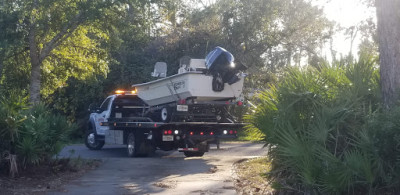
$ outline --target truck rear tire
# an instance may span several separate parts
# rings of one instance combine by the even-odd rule
[[[152,154],[154,152],[155,148],[148,142],[146,142],[145,138],[143,133],[137,132],[132,132],[128,134],[126,143],[127,145],[127,152],[129,157],[145,157]]]
[[[96,139],[96,135],[92,127],[89,127],[88,131],[85,134],[85,144],[88,149],[93,150],[99,150],[104,146],[105,142],[100,140],[98,140]]]
[[[203,156],[205,152],[199,152],[185,151],[184,154],[186,157],[202,157]]]
[[[138,146],[135,134],[132,132],[128,134],[127,139],[127,152],[129,157],[134,157],[138,156],[138,149],[137,145]]]

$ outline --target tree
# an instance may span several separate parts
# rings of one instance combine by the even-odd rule
[[[70,38],[71,39],[60,45],[46,61],[43,65],[44,70],[48,70],[47,66],[52,70],[51,72],[43,71],[42,88],[41,93],[44,101],[57,111],[62,113],[68,116],[69,120],[77,122],[82,128],[86,128],[87,116],[87,106],[91,103],[100,103],[104,98],[116,89],[128,89],[134,83],[139,83],[151,80],[150,73],[153,68],[153,64],[157,61],[156,56],[153,51],[148,45],[155,33],[155,25],[159,20],[158,12],[149,8],[160,7],[159,3],[145,0],[135,1],[125,1],[121,9],[110,9],[106,12],[107,20],[103,23],[95,22],[91,22],[81,25]],[[78,55],[81,53],[89,53],[101,53],[101,56],[93,55]],[[92,29],[89,38],[82,31]],[[95,59],[104,56],[109,56],[101,61]],[[102,36],[106,36],[106,42],[100,42]],[[101,70],[86,70],[84,69],[93,67]],[[52,64],[65,64],[62,66],[52,66]],[[75,132],[74,136],[80,136],[80,132]],[[67,77],[65,74],[74,76]],[[82,56],[77,58],[73,56]],[[72,58],[78,60],[69,60]]]
[[[380,67],[381,83],[383,102],[385,107],[388,108],[392,107],[397,101],[399,96],[400,82],[400,46],[399,42],[400,38],[400,16],[398,8],[400,7],[400,0],[376,0],[376,5],[378,24],[378,38],[379,42],[380,62]]]
[[[3,80],[4,65],[6,60],[12,57],[12,54],[19,53],[21,48],[17,45],[22,45],[23,39],[23,33],[18,30],[18,16],[22,13],[18,10],[11,9],[12,0],[3,0],[0,6],[0,64],[0,90],[2,87],[4,78]]]
[[[50,94],[54,88],[61,87],[68,77],[79,77],[84,79],[86,75],[100,71],[105,73],[107,59],[107,55],[100,45],[108,38],[106,34],[98,30],[102,27],[100,22],[95,22],[96,19],[101,21],[100,16],[104,17],[97,8],[110,7],[110,3],[101,2],[61,1],[53,1],[37,0],[33,1],[25,0],[18,1],[4,0],[0,6],[0,57],[0,85],[5,91],[10,90],[15,90],[25,92],[29,87],[31,96],[31,102],[39,101],[40,93]],[[56,78],[55,82],[51,79]]]
[[[100,18],[107,9],[113,6],[113,2],[117,7],[119,2],[104,1],[75,1],[77,0],[63,1],[60,0],[56,1],[35,0],[31,1],[19,1],[16,3],[14,8],[22,7],[25,11],[24,26],[27,33],[27,41],[29,49],[29,58],[31,67],[29,91],[31,104],[40,102],[40,96],[42,73],[43,63],[47,60],[54,50],[66,41],[71,39],[77,29],[84,24],[87,24],[91,21],[95,21],[100,22]]]
[[[167,36],[163,37],[166,43],[164,48],[170,48],[177,52],[181,52],[194,57],[204,57],[206,52],[211,50],[214,46],[222,46],[234,53],[236,58],[248,66],[254,66],[258,71],[261,68],[268,71],[275,71],[293,61],[298,65],[301,58],[318,55],[318,49],[323,42],[329,39],[332,33],[330,31],[332,23],[325,18],[322,11],[307,1],[275,0],[245,0],[241,1],[229,0],[219,0],[208,6],[204,6],[200,9],[189,10],[189,12],[180,10],[175,12],[186,15],[182,18],[178,18],[177,27],[170,30]],[[172,52],[165,52],[169,55]]]

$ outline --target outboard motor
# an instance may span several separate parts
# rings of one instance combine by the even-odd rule
[[[234,62],[234,58],[232,54],[223,48],[219,47],[217,47],[207,55],[205,61],[206,61],[207,71],[209,74],[213,75],[213,80],[212,87],[213,91],[222,91],[224,88],[224,83],[232,84],[235,83],[241,79],[236,75],[239,73],[239,68],[237,68]]]

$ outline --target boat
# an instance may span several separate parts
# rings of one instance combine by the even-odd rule
[[[162,78],[146,83],[131,85],[136,90],[137,96],[150,106],[155,106],[191,99],[197,102],[232,100],[241,97],[245,75],[234,64],[234,58],[229,52],[222,48],[218,47],[209,53],[205,59],[190,59],[189,65],[182,64],[177,74],[167,77],[166,76],[166,63],[157,63],[155,66],[155,71],[151,74],[154,76],[161,76]]]

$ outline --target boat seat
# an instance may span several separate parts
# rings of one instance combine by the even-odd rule
[[[157,62],[154,67],[154,71],[151,74],[151,76],[156,77],[162,77],[162,78],[166,77],[167,73],[167,64],[164,62]]]

